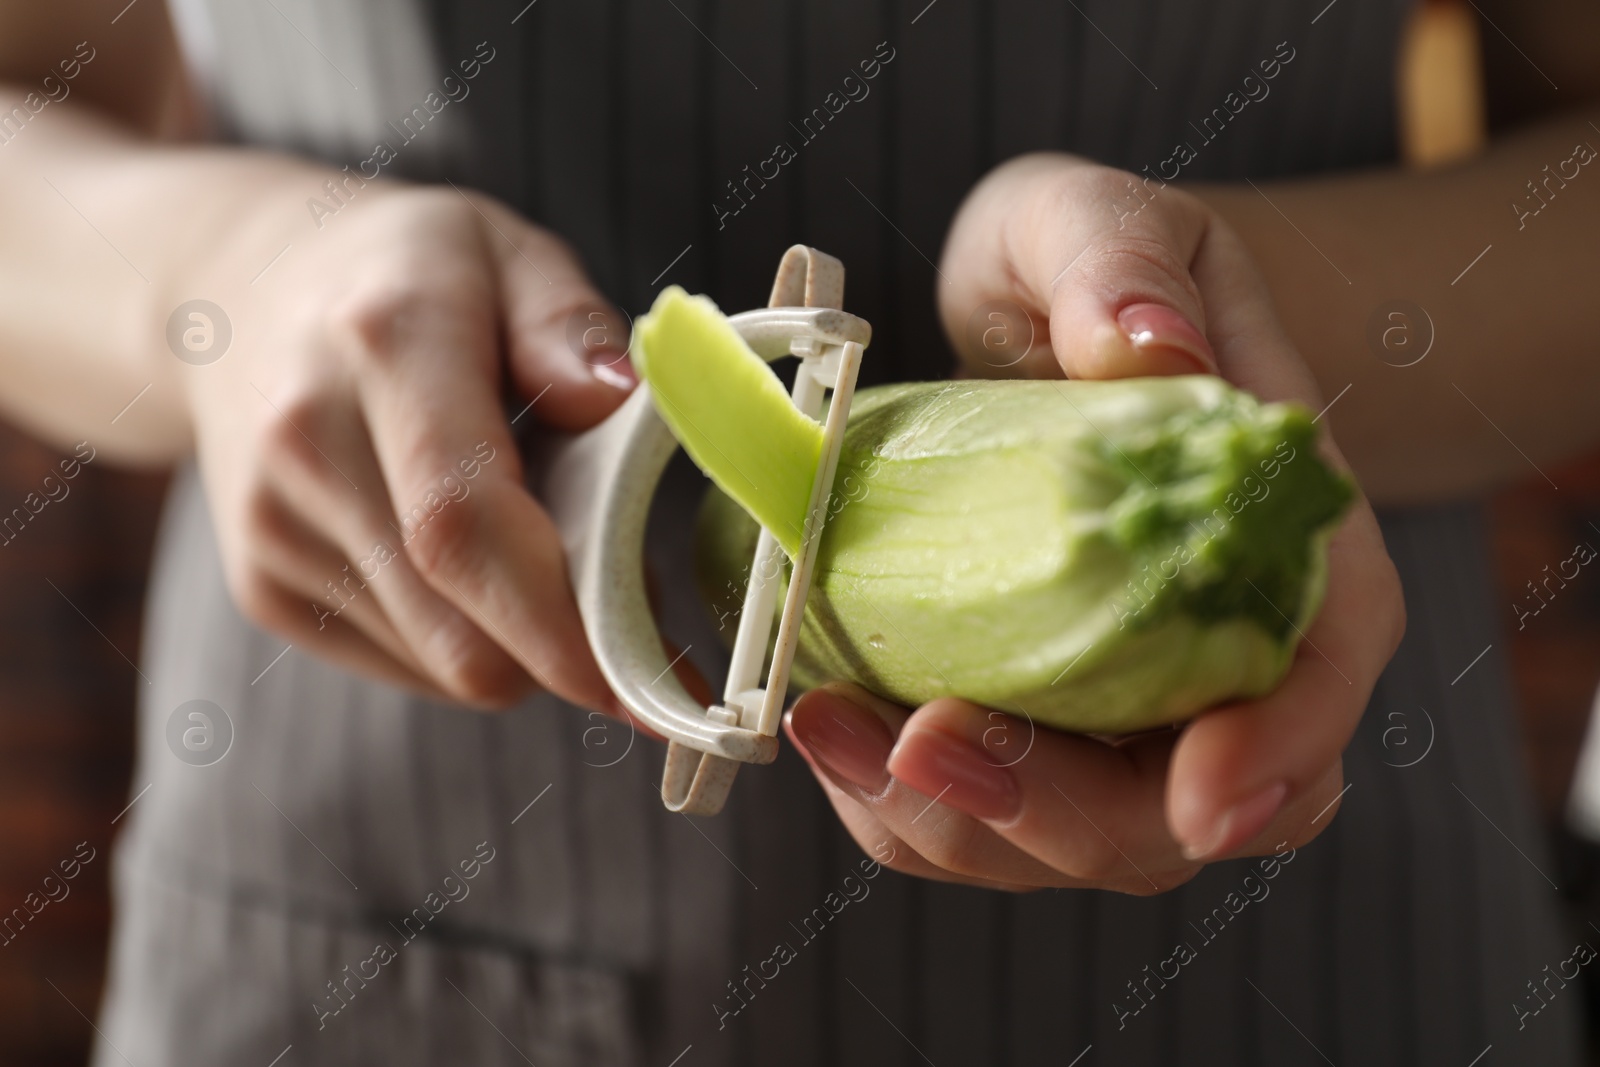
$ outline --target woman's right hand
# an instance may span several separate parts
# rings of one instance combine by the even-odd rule
[[[622,336],[589,352],[569,340],[568,323],[592,310],[621,320],[592,286],[567,245],[489,198],[432,188],[372,182],[252,283],[245,282],[284,235],[263,242],[242,237],[202,265],[203,291],[216,292],[234,328],[230,350],[212,364],[182,368],[198,456],[231,593],[245,616],[314,655],[428,694],[482,707],[504,707],[537,686],[583,706],[616,714],[619,710],[589,651],[573,597],[557,529],[527,490],[502,399],[502,382],[521,397],[512,410],[565,431],[588,429],[616,408],[633,385]]]

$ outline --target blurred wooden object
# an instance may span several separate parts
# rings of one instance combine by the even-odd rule
[[[1481,153],[1488,140],[1481,44],[1477,14],[1460,0],[1426,0],[1416,6],[1406,24],[1401,41],[1397,86],[1401,151],[1406,165],[1417,168],[1445,166]]]

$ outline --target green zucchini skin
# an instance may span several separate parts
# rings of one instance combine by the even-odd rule
[[[1103,381],[974,381],[911,383],[861,390],[854,402],[793,670],[797,686],[845,679],[909,707],[954,695],[1069,731],[1116,734],[1178,722],[1226,700],[1263,696],[1280,682],[1324,595],[1327,540],[1356,493],[1353,484],[1319,457],[1313,416],[1298,404],[1264,404],[1212,376]],[[731,642],[758,528],[731,500],[713,488],[701,509],[696,538],[696,581]]]

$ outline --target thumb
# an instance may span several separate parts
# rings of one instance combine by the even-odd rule
[[[1205,308],[1189,269],[1207,236],[1209,213],[1199,200],[1169,185],[1151,191],[1127,173],[1060,156],[1033,156],[1000,168],[966,206],[952,233],[952,246],[964,232],[958,270],[991,299],[999,288],[1008,289],[1030,318],[1047,322],[1048,346],[1039,346],[1069,377],[1098,379],[1217,372],[1217,360],[1206,335]]]
[[[485,239],[498,261],[505,337],[511,379],[520,394],[535,406],[532,413],[540,422],[571,433],[598,424],[622,403],[638,382],[628,356],[630,325],[626,316],[594,288],[570,247],[556,236],[530,224],[502,205],[477,199],[487,223]]]

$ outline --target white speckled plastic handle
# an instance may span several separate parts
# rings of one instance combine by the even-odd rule
[[[655,411],[647,386],[641,386],[610,418],[592,430],[552,445],[540,462],[539,494],[560,529],[586,634],[604,676],[622,703],[644,723],[670,740],[661,794],[668,809],[710,815],[721,810],[739,763],[770,763],[777,755],[777,708],[785,695],[749,685],[749,662],[759,674],[772,619],[772,599],[763,613],[745,610],[725,703],[707,710],[691,697],[673,673],[647,601],[643,577],[644,529],[654,489],[678,444]],[[830,408],[817,492],[825,506],[861,352],[870,340],[870,324],[836,308],[783,306],[741,313],[730,320],[754,351],[769,361],[792,353],[803,356],[796,391],[806,379],[844,387]],[[841,300],[843,269],[836,260],[800,245],[786,253],[773,297]],[[813,519],[786,610],[769,689],[785,686],[824,507],[813,499]],[[767,624],[746,638],[743,631],[759,617]]]

